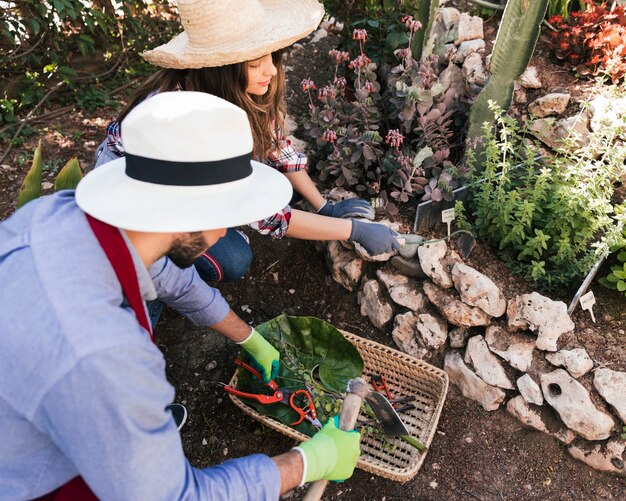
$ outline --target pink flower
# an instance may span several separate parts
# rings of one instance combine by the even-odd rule
[[[330,142],[332,145],[337,139],[337,134],[333,131],[329,129],[328,129],[324,131],[324,132],[321,139],[325,141]]]
[[[303,92],[306,92],[310,90],[315,90],[316,88],[315,84],[314,84],[313,80],[309,79],[303,79],[300,85]]]
[[[348,61],[349,59],[349,53],[344,51],[339,51],[335,49],[331,49],[328,54],[335,59],[336,63],[340,63],[342,61]]]
[[[331,86],[327,85],[318,90],[318,99],[322,100],[325,98],[329,98],[327,97],[334,98],[335,96],[335,92],[334,90]]]
[[[355,29],[353,32],[352,39],[364,42],[367,40],[367,31],[364,29]]]
[[[422,28],[422,23],[418,20],[414,20],[413,16],[407,15],[402,18],[402,22],[409,28],[411,32],[414,32],[419,29]]]
[[[412,57],[412,51],[410,47],[408,47],[403,49],[399,49],[396,51],[396,55],[402,59],[407,59],[411,57]]]
[[[350,62],[349,67],[351,69],[353,69],[358,68],[358,69],[362,68],[368,64],[371,63],[371,59],[364,54],[362,54]]]
[[[347,86],[347,82],[345,78],[343,77],[335,77],[333,81],[333,84],[339,91],[343,92]]]
[[[404,135],[400,133],[398,129],[390,129],[387,134],[385,138],[385,142],[394,148],[400,148],[403,143],[404,139]]]
[[[375,88],[373,82],[369,81],[366,81],[363,86],[364,89],[371,93],[372,92],[376,89]]]

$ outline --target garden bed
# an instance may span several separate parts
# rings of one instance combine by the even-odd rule
[[[623,499],[625,481],[595,471],[569,457],[554,438],[527,429],[503,410],[488,414],[474,402],[466,399],[451,385],[436,435],[424,465],[414,480],[402,485],[357,471],[351,481],[329,486],[329,497],[354,500],[377,499]],[[187,404],[190,412],[189,421],[182,433],[185,450],[192,463],[198,466],[208,466],[233,457],[259,452],[278,454],[293,446],[293,442],[245,417],[213,383],[228,380],[237,348],[217,334],[195,327],[171,311],[166,311],[156,331],[157,340],[165,355],[169,379],[177,388],[177,400]],[[241,282],[220,287],[233,309],[247,321],[257,324],[281,314],[318,316],[347,331],[393,347],[391,325],[379,331],[360,313],[355,294],[347,292],[330,278],[322,255],[316,252],[312,242],[288,240],[273,241],[248,231],[256,258],[249,273]],[[44,160],[49,166],[43,181],[52,181],[54,170],[76,154],[84,167],[90,167],[95,146],[103,138],[106,122],[116,113],[111,109],[101,109],[96,112],[71,115],[37,126],[33,135],[5,161],[6,166],[0,166],[0,218],[5,218],[14,210],[17,190],[27,169],[38,138],[44,136]],[[604,289],[594,282],[592,287],[597,299],[595,324],[586,312],[577,309],[572,316],[576,329],[560,338],[562,348],[584,347],[597,363],[619,370],[626,368],[626,314],[623,295]],[[332,71],[325,55],[337,42],[330,37],[315,44],[305,43],[290,59],[288,102],[291,114],[297,117],[306,111],[307,98],[299,89],[300,81],[313,75],[321,81]],[[516,295],[531,292],[533,288],[510,272],[493,250],[479,242],[466,263],[492,278],[509,299]],[[584,96],[590,85],[574,78],[572,74],[548,59],[551,51],[542,36],[531,64],[539,67],[546,90],[568,90],[574,98]],[[404,231],[410,231],[415,210],[413,206],[400,212]],[[558,290],[552,297],[569,303],[575,288]],[[486,23],[486,38],[495,36],[496,22],[495,18]],[[443,236],[444,227],[434,227],[429,236]],[[432,362],[442,367],[442,358]]]

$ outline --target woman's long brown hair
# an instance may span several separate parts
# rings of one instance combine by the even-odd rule
[[[285,78],[282,62],[282,50],[272,53],[273,62],[277,69],[277,75],[273,77],[267,93],[262,96],[250,95],[245,92],[247,85],[246,63],[238,63],[221,67],[192,69],[161,69],[145,81],[133,94],[129,102],[119,114],[117,121],[121,122],[131,109],[153,92],[174,91],[179,84],[182,90],[204,92],[218,96],[242,108],[247,114],[252,130],[254,145],[253,156],[262,161],[267,157],[268,153],[279,146],[279,128],[284,132],[284,118],[286,111],[284,99]]]

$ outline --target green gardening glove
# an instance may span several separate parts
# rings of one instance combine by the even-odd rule
[[[342,481],[351,477],[360,454],[360,433],[356,431],[343,431],[338,428],[339,417],[335,416],[326,423],[322,429],[309,440],[302,443],[296,448],[303,456],[305,467],[301,484],[322,479],[336,481]]]
[[[244,341],[239,343],[249,355],[251,360],[251,366],[260,372],[263,378],[263,382],[267,383],[277,377],[279,368],[279,352],[253,328],[251,335]]]

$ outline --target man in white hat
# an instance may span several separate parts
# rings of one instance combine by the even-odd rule
[[[185,458],[177,428],[167,408],[174,398],[174,388],[166,381],[163,356],[152,340],[144,302],[158,296],[199,325],[208,325],[243,346],[256,361],[266,379],[275,371],[279,353],[231,311],[219,292],[205,284],[190,265],[198,255],[224,235],[225,228],[246,224],[274,212],[288,201],[292,191],[286,178],[271,168],[250,160],[252,137],[245,113],[234,105],[206,93],[165,92],[136,107],[122,123],[127,155],[104,169],[93,170],[80,183],[75,193],[67,190],[29,203],[0,225],[0,386],[0,499],[111,500],[236,499],[272,499],[299,484],[323,478],[340,481],[351,476],[359,453],[359,433],[338,431],[333,421],[302,446],[273,458],[259,454],[226,462],[218,467],[194,469]]]

